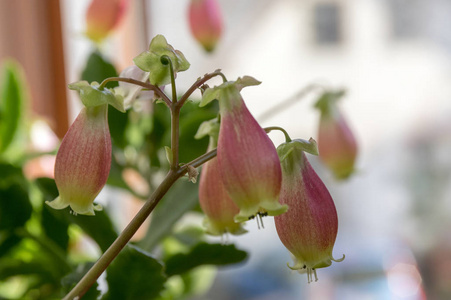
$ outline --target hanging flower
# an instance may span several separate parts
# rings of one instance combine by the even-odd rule
[[[243,222],[255,217],[268,215],[273,216],[284,213],[287,209],[287,205],[280,205],[278,201],[281,183],[281,169],[276,150],[272,142],[248,110],[240,93],[241,87],[260,83],[251,77],[243,77],[234,82],[226,82],[219,86],[205,91],[201,105],[205,105],[213,99],[218,99],[220,108],[221,120],[217,152],[219,167],[224,186],[230,197],[241,210],[235,217],[235,222]]]
[[[75,214],[94,215],[94,210],[101,210],[101,206],[92,204],[94,200],[106,183],[109,174],[111,161],[111,142],[107,118],[108,108],[108,104],[96,106],[83,108],[76,119],[67,132],[57,153],[55,165],[55,180],[59,193],[59,197],[52,201],[45,202],[54,209],[64,209],[69,205]]]
[[[333,173],[337,179],[347,179],[354,171],[354,166],[357,154],[357,144],[354,136],[337,105],[337,100],[344,94],[341,90],[337,92],[327,92],[317,101],[316,106],[321,113],[318,138],[319,156],[322,161]]]
[[[115,28],[122,18],[128,5],[129,0],[92,0],[87,10],[86,15],[86,34],[89,38],[95,42],[101,42],[109,34],[111,30]]]
[[[222,182],[217,158],[214,158],[203,165],[200,176],[199,187],[199,200],[201,208],[206,216],[204,220],[204,225],[207,229],[207,233],[214,235],[221,235],[229,233],[236,235],[248,232],[242,228],[241,223],[234,222],[234,216],[239,213],[239,209],[229,196]],[[217,118],[203,123],[202,123],[194,138],[198,139],[208,135],[210,139],[209,146],[210,151],[217,147],[217,143],[219,131],[219,124]]]
[[[189,21],[191,32],[196,39],[204,48],[208,52],[213,51],[221,35],[222,31],[223,23],[219,5],[216,0],[191,0],[189,7]]]
[[[285,213],[274,218],[277,232],[281,241],[294,257],[295,262],[291,269],[297,270],[301,273],[306,272],[309,284],[315,277],[317,281],[316,269],[330,266],[332,261],[341,262],[345,256],[339,260],[335,260],[332,255],[333,247],[337,236],[338,224],[337,212],[332,198],[327,189],[308,161],[304,151],[317,154],[316,143],[312,138],[310,141],[296,140],[282,144],[277,149],[281,161],[283,181],[280,196],[280,203],[288,205],[290,209]]]

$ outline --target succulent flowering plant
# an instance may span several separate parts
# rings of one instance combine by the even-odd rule
[[[337,104],[340,98],[344,95],[344,91],[327,91],[316,102],[315,107],[319,109],[321,114],[318,135],[319,157],[323,162],[332,172],[337,179],[346,179],[355,171],[354,167],[357,154],[357,144],[354,136]]]
[[[344,258],[337,260],[333,258],[332,252],[338,229],[338,219],[336,209],[332,198],[326,187],[308,161],[304,151],[317,155],[317,147],[314,139],[307,140],[292,140],[280,145],[277,149],[281,162],[283,178],[280,196],[280,202],[289,206],[289,210],[284,214],[275,217],[276,230],[281,241],[294,257],[295,264],[289,267],[302,273],[307,273],[309,284],[315,276],[317,281],[316,269],[330,266],[332,261],[341,262]]]
[[[129,241],[162,198],[176,182],[186,174],[194,184],[198,173],[197,168],[202,166],[198,191],[199,204],[205,215],[204,224],[209,235],[246,234],[243,223],[256,217],[261,220],[263,216],[274,216],[278,234],[282,242],[295,257],[295,264],[289,268],[308,273],[309,282],[316,278],[316,269],[329,266],[334,259],[332,253],[338,229],[338,219],[334,203],[327,189],[309,163],[304,152],[317,154],[316,142],[312,141],[291,140],[285,130],[279,127],[262,128],[249,111],[240,92],[245,87],[261,84],[255,78],[245,76],[229,82],[219,69],[198,78],[182,96],[177,95],[175,80],[177,73],[188,69],[190,65],[182,53],[169,45],[163,36],[157,35],[151,42],[148,50],[134,58],[135,65],[124,70],[119,77],[108,77],[100,83],[81,81],[70,84],[69,88],[78,92],[84,107],[64,138],[57,155],[55,167],[55,180],[60,196],[46,204],[56,209],[61,209],[70,206],[74,213],[92,215],[101,208],[94,204],[95,198],[106,183],[112,158],[112,145],[108,123],[108,106],[124,113],[133,108],[136,101],[154,101],[165,106],[170,112],[170,145],[163,145],[167,160],[166,175],[159,183],[135,217],[93,266],[64,299],[72,299],[83,295],[112,261]],[[202,94],[201,102],[194,104],[196,110],[218,100],[214,113],[217,117],[200,125],[195,138],[210,137],[208,149],[203,149],[200,156],[188,162],[181,159],[180,131],[183,106],[188,103],[191,96],[199,88]],[[222,264],[221,254],[215,246],[202,244],[187,254],[191,265],[204,264],[190,254],[201,253],[207,263],[213,261]],[[186,268],[178,259],[164,259],[165,268],[158,269],[159,274],[166,271],[168,276],[182,274],[178,267]],[[275,129],[280,130],[285,134],[287,142],[276,148],[267,133]],[[210,88],[205,83],[215,77],[222,78],[223,83]],[[160,86],[171,84],[171,94],[167,95]],[[171,218],[178,210],[169,205],[166,209],[171,212]],[[113,81],[119,82],[119,86],[107,88],[107,84]],[[112,292],[119,285],[109,282],[109,288]],[[240,259],[230,261],[236,262],[244,260],[246,256],[240,254]],[[145,251],[140,250],[138,254],[149,258]],[[119,264],[132,260],[121,258]],[[163,264],[152,258],[152,264]],[[166,226],[159,226],[157,231],[163,231]],[[154,93],[148,97],[142,97],[144,93]],[[160,276],[163,282],[168,278]],[[118,157],[126,157],[123,152]]]

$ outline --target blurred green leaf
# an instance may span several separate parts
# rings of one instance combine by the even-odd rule
[[[53,209],[47,205],[43,205],[41,213],[41,225],[47,237],[54,241],[56,245],[60,247],[64,252],[67,252],[69,241],[69,236],[68,231],[69,225],[65,219],[60,216],[54,215],[52,211]]]
[[[129,244],[117,257],[111,264],[107,270],[107,280],[109,288],[108,292],[103,299],[114,300],[118,300],[153,299],[157,297],[163,289],[166,281],[166,277],[164,273],[164,267],[162,263],[153,258],[149,254],[135,246]]]
[[[101,53],[97,51],[93,51],[90,55],[86,63],[86,65],[81,75],[81,80],[85,80],[90,83],[94,81],[101,83],[105,79],[109,77],[117,77],[117,72],[114,66],[108,61],[103,57]],[[118,86],[118,82],[112,82],[108,83],[108,87],[113,87]]]
[[[0,153],[4,152],[12,142],[19,126],[25,100],[24,86],[20,68],[16,62],[9,60],[4,63],[2,70],[0,88]]]
[[[62,278],[61,281],[65,294],[69,293],[72,288],[76,285],[89,270],[94,264],[93,262],[89,262],[78,265],[76,269],[71,273]],[[90,288],[87,293],[84,294],[83,297],[84,300],[90,300],[97,299],[101,292],[97,288],[99,283],[95,282]]]
[[[113,229],[113,225],[108,215],[103,211],[96,212],[96,216],[91,216],[79,215],[75,216],[71,214],[69,208],[61,210],[50,209],[49,211],[57,220],[62,220],[68,224],[72,223],[76,224],[83,229],[83,231],[94,239],[103,252],[108,248],[117,237],[117,232]],[[54,180],[49,178],[37,178],[36,184],[44,195],[45,200],[49,201],[49,199],[54,200],[58,195],[58,191]]]
[[[244,251],[236,249],[235,245],[210,244],[202,242],[192,248],[188,254],[177,254],[169,258],[166,262],[166,273],[168,276],[179,275],[191,270],[202,265],[224,265],[242,262],[247,258],[247,253]]]
[[[146,235],[140,243],[140,246],[147,251],[151,251],[161,240],[163,238],[170,234],[175,223],[188,211],[195,207],[198,201],[198,186],[188,181],[182,179],[177,181],[171,188],[156,207],[152,214],[152,218]]]
[[[208,107],[208,109],[199,109],[196,104],[188,103],[183,107],[180,122],[180,134],[179,147],[180,151],[179,156],[180,162],[187,163],[192,160],[205,153],[208,145],[209,139],[196,139],[195,136],[201,124],[206,121],[216,117],[217,111],[214,105]]]
[[[34,275],[38,274],[44,277],[49,278],[53,277],[50,271],[44,267],[42,263],[36,260],[26,262],[22,260],[9,257],[0,259],[0,280],[4,280],[10,277],[21,275]]]
[[[12,230],[25,224],[27,220],[31,217],[32,207],[29,199],[28,192],[20,183],[14,183],[8,187],[0,189],[0,230]]]
[[[27,186],[27,182],[23,174],[22,168],[11,164],[5,163],[0,163],[0,189],[4,189],[14,183],[17,183],[21,185],[26,188]]]

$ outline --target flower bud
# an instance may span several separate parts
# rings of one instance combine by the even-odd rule
[[[283,179],[280,196],[280,203],[288,205],[290,209],[285,213],[274,218],[277,232],[281,241],[294,257],[295,265],[289,268],[307,273],[309,284],[314,276],[317,281],[316,269],[330,266],[333,260],[337,262],[345,259],[336,260],[331,256],[338,229],[338,221],[336,209],[332,198],[327,189],[308,161],[304,151],[313,153],[311,145],[317,146],[311,138],[310,143],[302,140],[295,140],[280,145],[277,149],[281,162]]]
[[[355,138],[352,132],[346,122],[336,103],[338,99],[344,93],[339,92],[335,93],[327,93],[320,98],[315,107],[320,108],[321,114],[319,128],[318,138],[319,156],[322,161],[333,173],[337,179],[345,179],[353,173],[355,161],[357,154],[357,146]]]
[[[221,174],[224,185],[230,197],[240,209],[239,214],[235,216],[235,222],[242,222],[257,216],[263,216],[268,215],[273,216],[281,214],[287,210],[287,206],[279,204],[278,199],[281,183],[281,169],[276,150],[272,142],[248,110],[241,96],[239,89],[243,83],[241,79],[234,83],[228,82],[219,87],[220,91],[219,101],[221,120],[217,154]],[[204,96],[210,94],[206,92]]]
[[[191,32],[196,39],[204,48],[208,52],[213,51],[221,35],[223,24],[219,5],[216,0],[191,0],[189,8],[189,21]]]
[[[54,209],[64,209],[69,205],[75,214],[94,215],[94,210],[101,210],[100,205],[93,205],[93,201],[106,183],[109,174],[111,162],[111,141],[107,119],[108,105],[104,104],[98,106],[84,107],[66,134],[57,153],[55,165],[55,180],[59,193],[59,197],[52,201],[46,203]]]
[[[86,24],[87,28],[86,33],[89,38],[95,42],[101,42],[118,23],[119,23],[123,16],[127,6],[129,0],[92,0],[87,10],[86,15]]]

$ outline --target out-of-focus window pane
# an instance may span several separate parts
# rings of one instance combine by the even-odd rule
[[[320,45],[332,45],[340,43],[342,38],[341,27],[341,10],[340,6],[336,3],[317,3],[314,8],[314,22],[315,38],[315,42]]]

